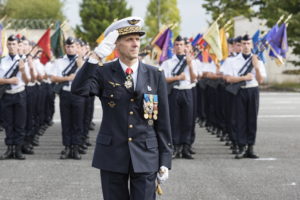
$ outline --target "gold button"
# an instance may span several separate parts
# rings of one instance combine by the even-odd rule
[[[133,111],[130,111],[129,114],[132,115],[133,115]]]
[[[112,94],[109,96],[112,98],[115,96]]]
[[[129,136],[128,141],[131,142],[132,140],[131,136],[130,138]]]
[[[133,125],[131,124],[130,123],[129,128],[133,128]]]
[[[132,98],[129,100],[132,102],[134,102],[134,99]]]

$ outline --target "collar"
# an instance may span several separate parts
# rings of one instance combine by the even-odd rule
[[[19,54],[17,54],[13,57],[15,58],[11,61],[14,61],[20,59],[20,58]],[[11,60],[11,59],[10,55],[5,56],[7,57],[7,59]]]
[[[132,65],[131,68],[133,71],[133,73],[137,72],[138,67],[139,63],[138,59],[137,62]],[[119,59],[119,62],[124,72],[126,73],[126,69],[129,67],[125,64]]]
[[[242,54],[242,52],[240,53],[235,57],[239,59],[245,60]],[[250,56],[254,55],[252,54],[251,52]]]

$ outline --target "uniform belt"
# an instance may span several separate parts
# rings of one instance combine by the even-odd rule
[[[251,88],[258,87],[258,84],[249,84],[251,85],[241,86],[242,89]]]
[[[36,82],[30,82],[26,85],[30,87],[37,85],[36,84]]]
[[[191,83],[190,85],[182,86],[178,86],[176,85],[172,88],[180,90],[186,90],[194,88],[193,87],[193,86]]]
[[[23,86],[16,89],[13,89],[5,91],[5,93],[10,94],[15,94],[21,92],[25,90],[25,87]]]

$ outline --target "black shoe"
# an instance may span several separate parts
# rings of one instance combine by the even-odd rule
[[[244,156],[246,152],[245,147],[243,146],[239,146],[239,150],[237,155],[236,153],[235,159],[240,159],[244,158]]]
[[[2,126],[0,126],[0,132],[2,132],[4,130]]]
[[[183,147],[182,154],[182,158],[187,159],[194,159],[190,153],[189,151],[190,147],[190,146],[185,144]]]
[[[92,146],[92,145],[89,140],[89,139],[88,137],[85,141],[85,145],[88,146]]]
[[[93,122],[91,122],[89,126],[89,130],[95,130],[95,123]]]
[[[12,145],[8,145],[7,148],[6,152],[2,155],[0,156],[0,160],[10,159],[14,157],[13,146]]]
[[[76,160],[81,160],[81,157],[79,151],[79,146],[78,145],[74,145],[73,148],[73,153],[72,158]]]
[[[172,159],[181,158],[182,145],[174,145],[173,154],[172,155]]]
[[[30,155],[33,155],[34,153],[33,149],[32,149],[27,145],[23,145],[22,148],[22,153]]]
[[[12,148],[16,147],[15,148],[14,158],[20,160],[25,160],[26,158],[22,153],[22,146],[21,145],[17,145]]]
[[[256,159],[260,157],[258,156],[254,153],[253,146],[254,145],[249,145],[245,154],[244,155],[245,159],[246,158]]]
[[[85,149],[81,146],[79,146],[78,149],[79,154],[86,154],[87,153],[86,149]]]
[[[189,151],[189,153],[193,155],[194,154],[196,154],[195,150],[194,152],[192,148],[190,148]]]
[[[49,126],[52,126],[54,123],[52,120],[46,124]]]
[[[239,152],[239,147],[236,145],[232,145],[232,154],[238,154]]]
[[[222,131],[219,129],[217,129],[216,132],[216,137],[219,137],[217,138],[221,137]]]
[[[70,155],[71,151],[70,146],[65,146],[65,148],[66,149],[62,150],[61,154],[60,159],[66,159],[70,158]]]

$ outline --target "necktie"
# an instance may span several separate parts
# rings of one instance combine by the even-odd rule
[[[133,80],[132,76],[133,70],[129,67],[128,67],[125,72],[126,72],[126,77],[125,86],[128,90],[129,89],[133,87]]]

